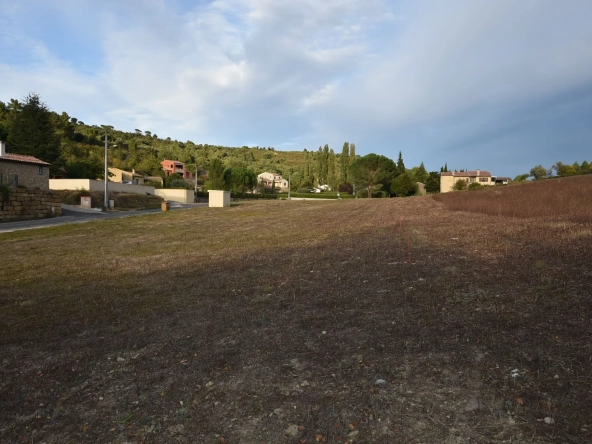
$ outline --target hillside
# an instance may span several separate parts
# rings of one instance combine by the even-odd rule
[[[23,102],[13,99],[6,103],[0,101],[0,139],[7,137],[9,150],[19,152],[24,150],[15,140],[25,132],[27,141],[35,139],[43,141],[42,146],[27,147],[27,153],[52,163],[52,175],[56,177],[77,178],[102,178],[104,169],[104,154],[105,132],[107,132],[110,149],[110,166],[128,170],[134,170],[154,176],[162,174],[160,162],[164,159],[178,160],[187,164],[192,168],[207,169],[212,160],[220,159],[226,168],[248,168],[258,174],[264,171],[272,171],[286,176],[293,172],[296,186],[318,182],[323,161],[330,170],[325,174],[337,185],[340,178],[340,155],[326,145],[316,151],[276,151],[274,147],[230,147],[160,138],[157,134],[137,129],[133,132],[122,131],[107,125],[89,125],[64,112],[60,114],[52,111],[34,94],[30,94]],[[355,147],[352,143],[351,151],[355,157]]]

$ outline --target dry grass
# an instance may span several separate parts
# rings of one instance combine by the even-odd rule
[[[592,222],[592,175],[580,176],[537,181],[517,185],[472,191],[459,192],[436,195],[435,199],[442,202],[449,208],[456,211],[472,211],[499,216],[544,218],[554,220],[565,220],[588,223]]]
[[[0,442],[119,442],[290,443],[308,442],[414,443],[591,442],[591,344],[592,226],[563,220],[531,220],[452,212],[430,197],[328,202],[253,202],[225,209],[201,209],[0,235],[4,261],[0,274],[0,413]],[[410,237],[412,263],[407,263]]]

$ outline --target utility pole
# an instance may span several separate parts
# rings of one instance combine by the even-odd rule
[[[198,201],[197,200],[197,185],[198,169],[197,162],[195,165],[195,177],[194,194],[194,202]]]
[[[104,169],[105,167],[104,178],[104,205],[105,211],[109,209],[108,183],[108,137],[107,130],[105,127],[105,162]]]

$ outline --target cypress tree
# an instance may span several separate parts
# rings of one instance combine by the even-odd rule
[[[349,164],[350,154],[349,155],[350,147],[349,142],[344,142],[343,147],[340,158],[340,182],[343,183],[347,182],[347,172]]]

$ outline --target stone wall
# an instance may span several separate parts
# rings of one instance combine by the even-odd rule
[[[0,202],[0,217],[0,221],[8,221],[33,219],[56,216],[61,216],[62,212],[61,207],[61,202],[58,196],[49,191],[29,189],[11,188],[8,202]],[[0,193],[0,201],[3,199]]]
[[[7,184],[12,182],[15,176],[18,176],[18,185],[22,185],[31,188],[38,188],[42,190],[49,190],[49,166],[45,165],[29,164],[29,163],[0,160],[0,175],[2,183],[0,184]]]

